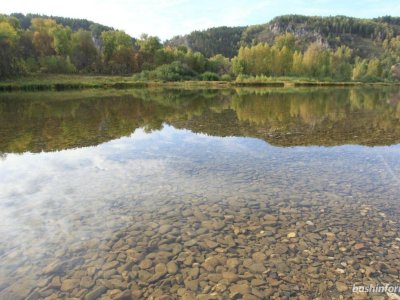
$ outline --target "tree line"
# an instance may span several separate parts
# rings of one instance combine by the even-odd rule
[[[169,41],[163,44],[158,37],[144,34],[137,40],[122,31],[84,20],[40,17],[33,15],[14,14],[10,16],[0,14],[0,78],[4,78],[34,73],[69,74],[75,73],[87,74],[133,75],[139,80],[163,80],[167,81],[190,80],[229,80],[236,77],[256,76],[275,77],[300,77],[320,79],[372,81],[396,79],[392,67],[400,62],[400,38],[391,31],[378,33],[370,31],[367,26],[358,29],[381,39],[382,51],[379,57],[359,57],[352,48],[345,46],[332,47],[320,41],[314,41],[305,46],[304,41],[293,33],[289,32],[276,36],[271,42],[244,44],[235,52],[230,53],[231,59],[210,49],[207,55],[182,45],[175,45]],[[199,41],[209,42],[216,39],[232,51],[234,44],[239,43],[240,30],[232,29],[227,37],[217,31],[210,35],[198,33]],[[348,25],[344,20],[337,30],[354,30],[354,24]],[[398,19],[382,18],[382,24],[396,23]],[[314,26],[322,26],[323,24],[308,21]],[[280,21],[290,22],[284,18]],[[229,36],[236,37],[230,41]]]
[[[319,79],[330,79],[342,81],[368,81],[393,80],[392,66],[400,61],[400,37],[388,39],[384,41],[384,53],[380,59],[373,57],[369,59],[363,59],[354,55],[353,50],[346,46],[341,46],[336,49],[332,49],[320,43],[316,42],[312,43],[303,51],[297,46],[296,39],[292,33],[276,36],[275,41],[271,46],[265,43],[260,43],[254,46],[246,46],[240,48],[237,56],[232,59],[232,71],[237,75],[243,74],[254,76],[269,76],[273,77],[286,76],[305,77]]]
[[[176,47],[164,46],[158,37],[143,34],[139,39],[134,39],[123,31],[115,30],[97,25],[89,26],[90,30],[82,29],[73,30],[70,26],[60,24],[51,18],[29,18],[31,26],[21,26],[21,20],[25,22],[27,20],[12,16],[0,15],[0,78],[32,73],[57,73],[68,74],[72,73],[95,74],[126,75],[143,72],[139,77],[144,78],[162,79],[164,78],[173,80],[188,77],[203,76],[204,78],[219,79],[217,73],[228,73],[227,60],[219,55],[212,58],[207,58],[201,53],[190,50],[185,47]],[[64,23],[73,24],[69,21]]]

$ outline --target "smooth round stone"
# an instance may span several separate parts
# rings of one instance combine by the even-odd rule
[[[240,263],[239,259],[235,258],[229,258],[228,260],[227,258],[226,266],[231,269],[235,269]]]
[[[165,234],[171,231],[174,228],[170,225],[166,224],[165,225],[161,225],[158,230],[160,234]]]
[[[197,279],[199,275],[200,270],[199,267],[196,267],[192,268],[189,272],[189,276],[193,278],[193,279]]]
[[[266,269],[263,264],[258,263],[254,263],[256,264],[252,264],[249,268],[249,270],[253,273],[261,274],[262,273],[266,271]]]
[[[250,288],[248,284],[246,283],[242,283],[244,284],[235,284],[230,287],[230,292],[235,295],[236,294],[242,294],[242,295],[246,294],[250,292]]]
[[[260,252],[255,252],[254,254],[253,252],[252,258],[254,261],[259,262],[264,262],[265,258],[266,260],[266,255],[264,253]]]
[[[166,266],[167,268],[167,272],[172,275],[174,275],[178,272],[179,268],[177,264],[175,262],[171,261],[172,262],[168,262]]]
[[[199,281],[197,280],[186,280],[184,283],[186,288],[194,292],[198,290],[199,285]]]
[[[116,268],[119,264],[119,262],[117,261],[112,261],[107,263],[106,263],[102,266],[102,270],[105,271]]]
[[[167,268],[165,264],[164,263],[160,263],[156,265],[155,268],[155,273],[158,274],[166,274],[167,272]]]
[[[61,291],[65,292],[69,292],[71,291],[75,288],[79,286],[79,280],[75,279],[66,279],[62,281],[61,290]]]
[[[222,281],[222,274],[218,273],[211,273],[210,275],[209,273],[207,277],[209,281],[216,283],[220,281],[221,279]]]
[[[335,285],[337,290],[342,293],[343,292],[347,291],[349,288],[345,283],[338,281]]]
[[[267,284],[266,281],[259,279],[255,278],[257,279],[253,279],[251,282],[251,286],[256,287],[261,286],[265,286]]]
[[[142,299],[143,291],[139,290],[135,290],[131,292],[131,298],[129,299],[134,300],[138,300]]]
[[[221,293],[222,293],[226,291],[227,290],[227,286],[221,283],[217,283],[219,284],[215,285],[213,289],[216,291],[214,292]]]
[[[280,254],[284,254],[288,252],[288,250],[289,250],[287,245],[283,244],[278,244],[275,249],[274,253]]]
[[[87,300],[94,300],[99,298],[107,289],[106,287],[102,286],[98,286],[93,289],[86,295],[84,299]]]
[[[224,279],[231,283],[237,282],[239,280],[239,276],[236,274],[232,272],[223,272],[222,275],[223,279]]]
[[[144,260],[140,262],[139,267],[144,270],[146,270],[152,267],[153,264],[151,260],[149,259],[144,259]]]
[[[358,243],[354,245],[354,249],[357,251],[362,250],[366,247],[365,246],[363,243]]]
[[[202,265],[208,272],[213,271],[220,263],[220,262],[217,257],[210,257],[206,259]]]
[[[208,247],[212,249],[213,249],[219,246],[219,244],[211,240],[206,240],[205,242],[207,246]]]
[[[80,286],[84,288],[89,289],[94,286],[95,282],[93,281],[91,277],[85,276],[81,278],[80,282]]]

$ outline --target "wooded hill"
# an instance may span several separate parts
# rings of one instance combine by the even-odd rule
[[[212,28],[202,31],[195,31],[186,35],[174,37],[166,42],[166,44],[174,47],[185,46],[194,51],[198,51],[209,57],[217,54],[221,54],[227,57],[234,57],[241,46],[246,46],[255,45],[259,43],[273,43],[276,37],[285,33],[293,33],[297,40],[298,44],[302,50],[306,49],[308,45],[314,42],[319,42],[330,48],[335,49],[341,46],[346,46],[354,50],[355,54],[363,58],[368,58],[375,57],[383,53],[383,41],[400,35],[400,17],[393,17],[389,16],[372,19],[362,19],[343,16],[321,17],[317,16],[287,15],[277,17],[265,24],[242,27],[218,27]]]
[[[36,14],[29,14],[25,15],[20,13],[14,13],[9,16],[16,18],[19,22],[21,29],[28,30],[31,26],[32,19],[38,18],[43,19],[53,19],[56,23],[61,25],[65,27],[69,27],[72,31],[77,32],[75,31],[82,30],[91,31],[95,37],[100,38],[101,32],[106,31],[114,30],[114,28],[97,23],[85,19],[69,18],[63,17],[42,15]]]
[[[11,15],[0,15],[0,79],[40,73],[57,74],[85,74],[134,75],[137,80],[154,81],[211,80],[239,80],[268,81],[272,78],[284,77],[329,81],[392,81],[400,79],[400,18],[384,17],[373,19],[360,19],[342,16],[328,17],[310,17],[295,15],[277,17],[267,24],[243,27],[218,27],[173,38],[161,44],[159,37],[144,35],[136,39],[122,31],[86,20],[16,13]]]

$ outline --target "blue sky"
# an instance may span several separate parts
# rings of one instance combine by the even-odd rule
[[[0,0],[0,13],[6,13],[17,12],[28,13],[28,12],[69,17],[85,18],[91,20],[123,30],[133,36],[138,36],[142,33],[148,33],[166,39],[175,35],[188,33],[193,30],[225,25],[230,26],[258,24],[267,22],[276,16],[287,14],[322,15],[345,15],[359,17],[373,17],[387,15],[400,16],[400,0],[338,0],[334,1],[326,0],[239,0],[230,1],[226,0],[204,0],[200,1],[180,0],[75,0],[64,1],[43,0]]]

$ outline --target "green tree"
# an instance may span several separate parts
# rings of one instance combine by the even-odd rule
[[[124,32],[122,31],[104,31],[106,32],[102,32],[101,37],[103,46],[103,50],[105,61],[109,61],[112,57],[115,54],[122,49],[132,49],[133,45],[133,42],[131,37]]]
[[[352,76],[352,67],[350,62],[352,54],[352,52],[350,48],[344,46],[340,46],[331,56],[331,77],[338,80],[350,80]]]
[[[329,52],[319,43],[312,43],[307,49],[304,54],[303,59],[303,65],[306,76],[307,75],[315,78],[327,76],[329,72],[330,67],[329,65],[330,61]]]
[[[50,32],[53,37],[53,47],[57,55],[66,56],[70,55],[71,51],[71,38],[72,32],[70,28],[68,27],[64,27],[60,25],[55,26],[57,27],[52,28]]]
[[[293,57],[292,74],[296,76],[301,76],[303,73],[303,54],[299,51],[295,51],[293,55]]]
[[[0,79],[19,74],[24,71],[24,67],[21,60],[19,53],[18,45],[19,39],[19,35],[16,26],[18,25],[10,21],[10,19],[4,19],[0,21]]]
[[[362,80],[365,78],[367,71],[368,65],[366,61],[367,60],[360,59],[358,56],[352,71],[352,79],[355,80]]]
[[[53,37],[51,32],[56,26],[56,22],[51,19],[47,19],[35,18],[31,20],[31,28],[33,32],[32,41],[34,47],[38,56],[43,56],[54,55],[55,53],[53,41]]]
[[[93,72],[97,70],[98,55],[99,57],[98,51],[93,41],[90,31],[80,30],[72,34],[71,41],[71,58],[73,63],[79,71],[86,72]]]
[[[146,34],[142,34],[140,38],[137,42],[140,48],[140,51],[148,54],[152,54],[154,55],[156,51],[162,48],[162,45],[159,38],[154,36],[150,36]]]
[[[188,52],[185,56],[185,62],[188,66],[189,68],[198,73],[202,73],[205,71],[206,65],[206,58],[200,52],[196,52],[188,51]]]
[[[208,65],[207,69],[210,69],[211,71],[216,73],[220,75],[227,74],[231,73],[231,64],[229,60],[229,58],[227,58],[220,54],[219,54],[212,57],[208,60]]]
[[[281,70],[279,74],[280,75],[287,75],[291,74],[292,70],[293,62],[293,53],[287,46],[283,46],[280,51],[279,54],[279,62],[281,65]]]
[[[366,73],[366,77],[371,80],[378,79],[381,75],[381,68],[380,61],[376,58],[374,58],[370,60],[368,64]]]
[[[294,33],[284,33],[286,34],[278,35],[279,36],[275,37],[275,41],[274,44],[277,48],[281,49],[285,47],[290,51],[294,52],[296,49],[296,40],[294,35],[292,34]]]

